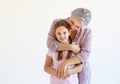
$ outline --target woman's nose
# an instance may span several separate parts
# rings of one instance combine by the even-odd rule
[[[75,26],[73,25],[71,25],[71,29],[75,29]]]

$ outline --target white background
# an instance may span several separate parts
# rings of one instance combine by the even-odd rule
[[[43,67],[45,58],[45,54],[47,50],[46,44],[47,34],[49,30],[50,26],[52,22],[55,18],[65,18],[69,16],[70,16],[70,11],[71,11],[76,8],[81,7],[85,7],[91,10],[92,14],[92,18],[91,22],[89,26],[92,30],[93,31],[92,50],[89,61],[90,61],[91,66],[92,74],[91,84],[120,84],[120,79],[119,81],[120,75],[120,41],[120,9],[119,0],[0,0],[0,84],[49,84],[49,76],[48,74],[44,72]]]

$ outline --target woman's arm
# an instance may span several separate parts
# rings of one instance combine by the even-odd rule
[[[75,54],[77,55],[69,59],[64,62],[65,64],[62,65],[67,65],[68,66],[74,64],[81,63],[81,61],[84,65],[84,61],[85,63],[88,59],[91,49],[91,40],[92,36],[91,31],[90,29],[87,29],[85,33],[84,37],[81,41],[83,42],[79,45],[81,46],[80,51],[78,54]]]
[[[69,76],[77,73],[81,71],[82,71],[82,69],[83,65],[81,64],[76,64],[74,68],[66,70],[65,75],[61,74],[63,76],[60,78],[64,79],[69,78],[67,77],[71,77]]]
[[[59,43],[56,39],[54,34],[53,33],[53,29],[54,25],[58,20],[59,22],[59,19],[55,19],[57,20],[54,20],[50,28],[47,39],[47,45],[48,49],[53,50],[51,51],[56,51],[58,47]]]
[[[82,61],[84,67],[84,63],[87,62],[91,51],[91,45],[92,37],[92,33],[91,29],[87,28],[86,31],[86,32],[82,40],[82,42],[80,46],[81,46],[81,50],[80,53],[79,53],[76,55],[79,59],[80,60]]]
[[[83,66],[82,64],[76,64],[74,68],[67,70],[67,74],[72,75],[77,73],[81,71]]]
[[[79,58],[76,56],[74,56],[70,58],[63,62],[58,68],[58,73],[61,75],[63,76],[61,77],[65,76],[66,72],[68,66],[75,64],[79,64],[82,63],[80,59],[79,61]]]
[[[46,58],[44,66],[44,71],[49,74],[56,76],[57,72],[54,68],[50,67],[52,66],[52,58],[51,57],[47,55]]]
[[[58,71],[60,73],[64,75],[66,70],[67,70],[67,67],[74,64],[83,63],[83,67],[84,65],[84,61],[85,63],[88,59],[90,53],[91,47],[91,40],[92,34],[91,36],[91,31],[92,30],[88,29],[85,34],[83,41],[82,39],[82,44],[80,44],[81,48],[80,47],[80,51],[77,55],[76,53],[76,56],[74,56],[69,59],[65,61],[59,66]]]
[[[72,44],[64,43],[60,43],[57,49],[57,51],[67,50],[71,50],[74,54],[78,54],[80,52],[80,48],[79,45]]]

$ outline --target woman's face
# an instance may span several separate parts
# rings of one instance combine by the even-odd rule
[[[71,27],[71,31],[78,30],[81,28],[82,28],[82,26],[78,19],[76,17],[72,16],[68,19],[68,23],[69,23]]]
[[[70,33],[67,28],[66,28],[63,26],[58,26],[60,27],[56,28],[56,33],[55,31],[56,37],[58,40],[59,41],[63,43],[68,43],[68,40]]]

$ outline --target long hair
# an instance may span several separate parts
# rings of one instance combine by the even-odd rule
[[[67,30],[68,28],[68,32],[70,30],[70,26],[67,22],[66,20],[62,19],[61,20],[55,23],[54,27],[53,31],[54,29],[53,33],[55,34],[57,28],[60,26],[64,26]],[[58,61],[62,59],[63,57],[63,51],[57,51],[58,53],[57,61],[58,59]],[[67,59],[69,59],[71,57],[72,51],[69,50],[67,56],[66,60]],[[70,36],[69,36],[68,40],[71,45],[72,41],[72,40]],[[57,38],[56,39],[58,42]],[[57,35],[55,35],[55,36],[56,36]]]

